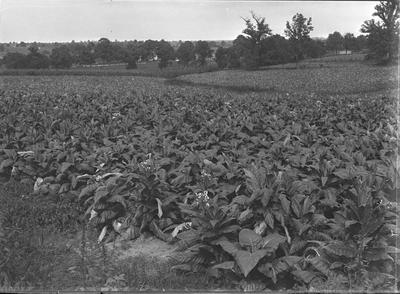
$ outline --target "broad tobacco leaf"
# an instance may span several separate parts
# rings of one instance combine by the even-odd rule
[[[307,284],[308,284],[317,276],[316,273],[310,271],[302,270],[296,270],[291,273],[297,278],[303,282]]]
[[[260,241],[262,240],[261,236],[253,231],[254,230],[246,229],[242,229],[239,233],[239,242],[242,247],[249,247],[253,248],[258,246]]]
[[[242,250],[238,250],[238,251],[234,253],[234,257],[241,271],[245,277],[256,267],[258,263],[268,252],[267,250],[262,249],[256,251],[252,253],[248,251]]]
[[[250,187],[252,191],[259,189],[260,189],[258,180],[254,174],[254,173],[247,169],[243,169],[248,181]]]
[[[87,186],[82,189],[79,195],[79,200],[80,200],[84,197],[90,195],[98,188],[98,184],[92,184]]]
[[[277,233],[272,233],[263,238],[261,242],[262,242],[262,248],[266,248],[271,249],[274,251],[278,248],[278,246],[286,241],[286,237],[281,235]]]
[[[249,208],[248,208],[240,214],[238,219],[239,223],[243,223],[252,218],[253,217],[253,213],[251,209]]]
[[[221,246],[223,249],[223,250],[232,255],[233,255],[241,248],[238,245],[226,240],[221,240],[223,241],[218,241],[216,244]]]
[[[333,254],[337,256],[341,256],[349,258],[353,258],[356,256],[357,252],[357,250],[355,248],[351,247],[343,242],[341,241],[334,241],[332,242],[323,248],[329,253],[327,254]]]
[[[213,269],[223,269],[232,270],[234,266],[235,262],[233,261],[228,261],[226,262],[225,262],[212,266]]]
[[[277,280],[277,273],[272,264],[273,263],[266,263],[257,267],[257,270],[261,273],[265,275],[266,277],[271,278],[274,283],[276,284]]]
[[[290,215],[290,202],[285,195],[281,194],[282,195],[279,195],[280,202],[284,211],[287,215]]]

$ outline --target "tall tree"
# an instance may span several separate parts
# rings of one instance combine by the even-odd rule
[[[388,0],[386,1],[380,1],[380,4],[376,5],[373,16],[377,16],[380,20],[376,21],[373,19],[365,21],[362,26],[361,31],[368,34],[368,47],[374,57],[379,60],[387,62],[392,62],[398,53],[399,33],[399,17],[400,9],[398,0]]]
[[[260,17],[254,14],[255,13],[251,11],[252,19],[248,18],[242,18],[245,22],[246,23],[246,27],[242,32],[245,36],[247,39],[251,40],[253,44],[260,44],[262,39],[266,38],[267,36],[271,35],[272,31],[269,27],[269,25],[265,23],[265,17]]]
[[[344,39],[340,32],[335,31],[334,33],[328,35],[328,37],[326,43],[327,49],[335,51],[336,55],[340,49],[341,50],[344,46]]]
[[[346,33],[344,36],[343,45],[344,43],[344,49],[346,50],[346,54],[348,50],[352,51],[357,49],[357,41],[354,35],[355,34],[350,33]]]
[[[310,33],[313,29],[313,26],[311,25],[312,19],[304,17],[301,13],[297,13],[293,16],[291,24],[287,20],[285,32],[286,35],[292,43],[296,54],[296,61],[300,60],[304,58],[304,53],[305,47],[307,42],[311,40],[310,37]]]
[[[246,28],[241,33],[248,42],[242,42],[242,44],[246,44],[243,48],[241,56],[242,56],[242,62],[245,67],[249,69],[255,68],[260,65],[261,55],[261,44],[262,40],[271,35],[272,31],[269,26],[265,21],[265,17],[258,16],[253,12],[251,12],[251,18],[242,18],[245,22]]]
[[[95,48],[95,55],[97,58],[101,58],[102,60],[106,62],[110,62],[113,58],[113,48],[112,44],[110,40],[106,38],[100,38]]]

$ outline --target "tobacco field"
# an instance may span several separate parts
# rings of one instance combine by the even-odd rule
[[[26,194],[10,197],[5,194],[0,200],[9,205],[0,205],[0,285],[23,285],[13,264],[18,254],[13,237],[19,229],[30,224],[9,220],[33,210],[29,205],[40,199],[39,212],[46,205],[52,208],[47,214],[33,216],[41,227],[50,226],[56,232],[86,228],[93,241],[105,244],[121,238],[132,240],[148,233],[176,247],[176,258],[172,270],[178,273],[199,273],[216,282],[220,281],[246,291],[272,289],[336,289],[340,287],[359,290],[394,289],[399,277],[399,227],[397,221],[400,206],[395,198],[399,190],[396,79],[392,74],[394,69],[361,67],[353,70],[346,66],[339,68],[258,71],[251,73],[232,71],[191,75],[171,80],[143,77],[100,77],[36,76],[0,77],[0,180],[4,185],[11,182],[31,188]],[[13,206],[16,202],[25,204],[23,212]]]

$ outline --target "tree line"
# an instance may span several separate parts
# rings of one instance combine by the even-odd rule
[[[183,43],[175,50],[169,42],[163,40],[159,41],[154,40],[121,42],[112,42],[106,38],[102,38],[97,42],[77,43],[73,42],[64,44],[57,46],[51,50],[51,54],[40,53],[38,45],[34,44],[28,47],[29,54],[25,54],[14,52],[7,53],[3,58],[2,63],[8,68],[20,69],[23,68],[31,68],[35,69],[52,67],[55,68],[70,68],[73,64],[78,65],[92,65],[96,63],[125,63],[128,69],[132,69],[137,68],[137,63],[157,60],[159,68],[164,68],[177,59],[184,65],[194,64],[199,65],[204,65],[207,58],[211,57],[212,52],[208,42],[204,41],[198,41],[194,43],[188,41]]]
[[[313,31],[312,20],[299,13],[293,16],[291,20],[286,22],[285,37],[273,33],[264,17],[260,17],[251,12],[251,18],[244,19],[245,28],[235,40],[230,48],[218,48],[216,55],[216,61],[220,68],[229,68],[242,67],[252,69],[260,66],[293,62],[297,62],[307,57],[312,58],[323,56],[328,50],[337,53],[341,51],[359,51],[367,48],[367,58],[372,59],[382,64],[391,63],[398,60],[399,54],[399,0],[394,0],[381,1],[376,6],[373,15],[379,20],[368,20],[363,23],[360,30],[364,35],[355,36],[351,33],[342,34],[336,31],[330,34],[325,41],[311,39],[309,34]]]
[[[70,68],[73,64],[82,65],[90,65],[98,62],[107,63],[125,63],[128,69],[137,68],[138,62],[145,62],[156,59],[160,68],[164,68],[175,61],[184,66],[195,65],[205,65],[212,55],[219,68],[239,68],[254,69],[261,66],[293,62],[297,62],[305,58],[314,58],[323,56],[329,51],[336,53],[343,50],[348,51],[359,51],[363,49],[368,49],[368,57],[383,63],[391,62],[398,58],[399,26],[399,4],[397,0],[386,0],[376,5],[374,15],[380,19],[365,21],[361,28],[361,32],[365,34],[356,37],[351,33],[342,34],[336,31],[330,34],[326,40],[314,40],[309,36],[313,30],[312,19],[306,17],[299,13],[293,16],[291,20],[286,22],[285,36],[273,33],[266,21],[265,17],[261,17],[252,12],[250,18],[243,18],[246,26],[229,47],[218,47],[214,55],[209,42],[205,41],[190,42],[192,41],[181,42],[176,49],[170,43],[164,40],[159,41],[153,40],[142,41],[112,42],[106,38],[102,38],[97,42],[78,43],[72,42],[55,47],[48,55],[39,52],[38,47],[34,45],[30,46],[28,54],[14,53],[7,53],[3,58],[2,63],[8,68]]]

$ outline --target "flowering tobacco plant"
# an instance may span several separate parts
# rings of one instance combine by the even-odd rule
[[[180,204],[181,212],[191,220],[191,226],[189,230],[177,235],[179,248],[186,251],[182,255],[179,260],[182,263],[174,267],[174,269],[183,270],[209,272],[213,264],[225,261],[228,257],[227,255],[218,244],[219,240],[231,239],[240,228],[236,223],[236,219],[228,214],[225,206],[220,204],[217,196],[210,198],[207,191],[197,192],[194,202],[190,205],[186,204]]]
[[[138,172],[134,174],[136,185],[129,198],[131,203],[129,212],[131,217],[132,225],[138,227],[140,232],[147,230],[151,231],[158,237],[166,241],[170,241],[171,237],[163,233],[159,227],[161,223],[157,222],[163,218],[168,220],[171,223],[176,220],[178,207],[176,206],[176,202],[178,195],[169,191],[167,184],[160,179],[158,173],[159,166],[154,159],[152,154],[148,154],[146,159],[138,164]]]
[[[147,159],[143,161],[138,164],[139,168],[140,171],[147,175],[151,175],[152,173],[156,172],[157,168],[157,166],[155,162],[152,157],[152,154],[150,153],[146,155]]]
[[[203,191],[205,192],[199,192],[195,193],[196,197],[194,203],[193,201],[193,206],[196,207],[200,207],[203,211],[205,207],[206,208],[210,207],[210,203],[209,203],[210,198],[208,196],[208,191]]]
[[[107,173],[103,175],[89,176],[88,185],[82,191],[80,195],[80,199],[89,205],[87,212],[90,216],[90,222],[102,230],[100,241],[103,239],[107,231],[111,229],[119,233],[122,228],[134,231],[136,236],[145,231],[151,231],[158,237],[168,242],[171,238],[163,233],[160,228],[160,220],[164,218],[166,224],[171,224],[176,218],[178,208],[175,203],[177,195],[169,192],[165,183],[160,180],[157,172],[159,167],[151,154],[147,154],[146,159],[139,163],[126,173]],[[123,224],[119,219],[124,216]]]

